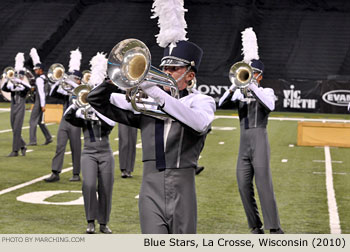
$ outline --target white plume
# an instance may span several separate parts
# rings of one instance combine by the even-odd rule
[[[34,67],[36,64],[40,64],[41,63],[40,58],[37,52],[36,48],[32,48],[30,52],[30,56],[32,59]]]
[[[19,72],[19,71],[24,70],[24,63],[25,59],[24,57],[24,53],[19,52],[19,54],[18,52],[15,58],[15,70]]]
[[[74,72],[74,70],[75,70],[79,71],[80,69],[81,61],[82,57],[82,53],[80,51],[78,47],[76,50],[69,52],[71,53],[70,55],[69,68],[69,72]]]
[[[249,63],[252,59],[256,59],[257,60],[259,59],[258,50],[257,38],[255,32],[254,32],[252,27],[248,28],[247,28],[242,32],[242,53],[244,56],[243,62]]]
[[[164,48],[170,44],[175,47],[177,42],[183,40],[189,40],[186,38],[187,30],[186,32],[187,25],[184,17],[184,13],[188,11],[184,7],[184,0],[154,0],[151,11],[155,13],[150,18],[158,18],[158,27],[160,28],[160,32],[156,36],[158,45]]]
[[[106,54],[98,52],[90,61],[91,69],[91,73],[90,78],[88,82],[89,85],[95,86],[101,84],[104,80],[106,76],[107,69],[107,65],[108,59],[106,58]]]

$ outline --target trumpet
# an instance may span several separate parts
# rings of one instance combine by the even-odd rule
[[[151,55],[149,49],[142,41],[135,39],[127,39],[120,42],[113,48],[108,57],[108,62],[107,73],[113,84],[114,84],[123,90],[127,90],[127,100],[129,100],[136,111],[146,114],[158,117],[168,117],[168,115],[157,109],[153,108],[158,106],[155,102],[147,101],[144,97],[142,90],[139,86],[142,81],[146,80],[162,86],[170,88],[171,95],[176,98],[180,97],[176,81],[171,76],[152,66],[151,65]]]
[[[70,77],[65,73],[65,69],[63,65],[59,63],[55,63],[50,66],[50,67],[47,74],[48,79],[53,83],[59,81],[62,88],[64,90],[71,93],[74,88],[68,83],[65,81]]]
[[[91,106],[87,101],[87,97],[91,90],[92,89],[91,86],[85,84],[81,84],[83,85],[80,85],[73,90],[73,94],[77,97],[73,100],[73,103],[79,108],[81,108],[83,114],[86,120],[98,120],[98,119]]]
[[[235,84],[242,92],[247,97],[251,95],[248,89],[248,85],[252,83],[256,84],[256,79],[254,78],[254,74],[253,69],[250,65],[242,61],[241,61],[232,65],[229,71],[229,78],[232,84]]]

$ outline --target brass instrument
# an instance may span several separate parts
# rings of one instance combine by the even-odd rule
[[[98,120],[98,119],[91,106],[87,101],[87,97],[90,92],[92,88],[88,85],[83,84],[81,85],[80,85],[73,90],[73,94],[77,97],[73,100],[73,102],[77,107],[82,109],[82,113],[84,116],[86,120]]]
[[[9,79],[14,79],[12,78],[16,77],[16,72],[14,68],[10,66],[6,67],[3,71],[3,76]]]
[[[48,79],[53,83],[59,81],[62,88],[64,90],[71,93],[74,88],[70,84],[65,81],[70,78],[65,72],[65,69],[63,65],[59,63],[55,63],[50,66],[50,67],[47,74]]]
[[[83,77],[82,78],[82,84],[83,84],[87,85],[91,76],[91,72],[88,70],[84,70],[82,73]]]
[[[232,65],[229,71],[229,78],[232,84],[235,84],[242,92],[245,96],[249,96],[250,94],[249,95],[248,85],[252,83],[256,83],[254,76],[253,68],[248,64],[242,61],[236,63]]]
[[[107,73],[111,81],[120,88],[128,91],[130,101],[134,109],[139,112],[150,115],[162,117],[169,117],[165,113],[153,107],[157,107],[156,103],[145,100],[142,90],[139,86],[140,83],[144,81],[149,81],[165,87],[171,88],[170,89],[172,96],[178,98],[179,93],[176,81],[171,76],[152,66],[151,65],[151,55],[149,50],[145,44],[141,41],[136,39],[127,39],[120,42],[113,48],[108,57],[108,62]]]

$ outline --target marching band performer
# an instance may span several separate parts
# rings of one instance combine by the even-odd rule
[[[56,151],[55,155],[52,160],[52,166],[51,164],[52,173],[49,177],[44,180],[47,182],[55,182],[60,180],[59,174],[62,170],[65,152],[66,145],[68,140],[70,141],[70,146],[72,154],[73,171],[73,175],[69,181],[73,182],[80,181],[80,168],[81,146],[81,128],[72,125],[62,118],[58,129],[57,136],[57,142]],[[71,93],[62,87],[62,81],[69,85],[72,89],[77,87],[81,82],[82,74],[80,71],[81,58],[82,56],[80,51],[77,49],[71,52],[70,57],[68,77],[63,80],[57,82],[51,87],[50,96],[59,98],[64,100],[63,109],[64,112],[67,109],[71,103]]]
[[[24,53],[17,53],[15,60],[15,70],[14,77],[10,79],[6,79],[2,88],[3,91],[7,92],[11,92],[11,111],[10,118],[13,137],[12,152],[7,157],[14,157],[18,156],[18,151],[21,150],[21,153],[24,157],[26,154],[26,144],[21,135],[22,129],[25,113],[25,99],[27,94],[31,87],[28,81],[25,82]],[[7,78],[6,76],[3,78]]]
[[[115,125],[113,121],[96,112],[92,107],[87,104],[84,97],[91,88],[102,83],[105,79],[107,67],[107,59],[103,53],[99,53],[90,60],[91,68],[91,75],[87,85],[78,86],[81,94],[79,94],[79,90],[75,91],[77,96],[75,102],[65,111],[65,119],[73,125],[83,129],[84,139],[84,146],[81,157],[81,161],[83,181],[82,187],[86,217],[88,224],[86,232],[90,234],[95,233],[95,219],[99,222],[101,232],[107,234],[112,233],[111,229],[106,225],[109,220],[111,209],[112,195],[114,179],[114,159],[109,142],[109,135]],[[96,191],[96,182],[98,183]],[[97,190],[98,196],[96,195]]]
[[[45,111],[46,99],[46,95],[44,90],[44,86],[47,80],[46,76],[43,73],[43,67],[36,49],[32,48],[30,52],[31,57],[33,62],[33,69],[37,77],[35,81],[35,92],[34,105],[31,113],[30,122],[30,141],[28,145],[37,145],[37,139],[36,134],[37,126],[38,124],[46,140],[43,145],[46,145],[52,142],[52,137],[46,125],[42,122],[43,114]]]
[[[275,100],[274,91],[270,88],[264,88],[260,87],[260,82],[263,78],[264,64],[259,59],[257,41],[255,33],[252,28],[247,28],[242,34],[244,62],[250,65],[253,71],[253,77],[247,88],[244,92],[233,82],[232,86],[224,93],[219,102],[220,107],[226,102],[233,102],[238,106],[238,110],[240,122],[240,144],[236,171],[239,190],[241,198],[248,221],[248,224],[253,234],[263,234],[265,229],[269,229],[271,234],[284,234],[280,226],[280,221],[272,183],[272,178],[270,168],[270,149],[266,127],[267,126],[269,113],[275,109]],[[264,229],[260,219],[257,204],[254,195],[253,179],[254,175],[257,189],[259,196],[264,222]]]
[[[163,70],[175,79],[180,93],[180,100],[173,97],[155,84],[149,81],[144,81],[140,84],[140,88],[157,103],[161,110],[170,116],[162,119],[142,113],[136,113],[122,94],[115,93],[118,87],[107,83],[102,84],[88,94],[88,102],[99,112],[114,121],[139,128],[141,132],[143,156],[143,178],[139,196],[139,210],[141,229],[142,233],[196,233],[197,217],[197,207],[195,187],[195,172],[200,152],[203,148],[206,136],[210,129],[216,107],[212,97],[201,94],[197,91],[189,94],[186,88],[194,79],[198,71],[203,52],[201,48],[195,44],[187,41],[185,27],[183,2],[179,1],[175,3],[181,6],[174,6],[167,1],[154,1],[154,8],[155,16],[160,16],[160,33],[158,37],[159,46],[166,47],[161,63]],[[164,13],[174,13],[171,18]],[[181,28],[173,26],[180,24]]]

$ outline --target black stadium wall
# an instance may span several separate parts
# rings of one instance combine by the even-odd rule
[[[276,94],[276,110],[331,113],[346,113],[346,107],[350,100],[350,1],[346,0],[194,0],[185,0],[187,28],[187,37],[204,49],[204,55],[197,78],[199,90],[218,99],[231,84],[228,78],[228,71],[233,63],[242,60],[241,49],[241,31],[252,26],[257,35],[260,59],[265,63],[265,69],[263,86],[273,87]],[[157,47],[155,35],[159,33],[156,19],[150,19],[153,0],[146,0],[28,0],[1,0],[0,5],[0,67],[13,66],[16,52],[24,52],[28,69],[33,66],[28,54],[32,47],[36,47],[47,71],[50,65],[58,62],[68,67],[70,51],[79,47],[83,54],[81,70],[89,69],[89,60],[98,52],[104,52],[108,54],[115,44],[126,38],[136,38],[142,40],[150,49],[152,56],[152,64],[157,67],[162,56],[162,48]]]

